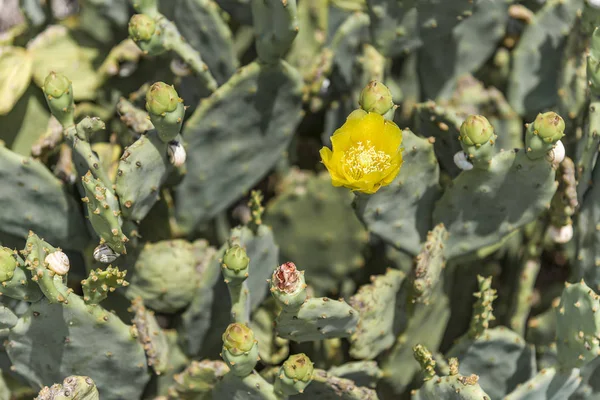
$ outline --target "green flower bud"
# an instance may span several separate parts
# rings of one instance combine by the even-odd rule
[[[65,94],[72,94],[72,83],[67,77],[60,73],[50,72],[46,78],[44,82],[43,89],[45,94],[54,98],[58,98]]]
[[[297,354],[291,356],[285,361],[278,374],[275,381],[274,388],[276,393],[280,393],[286,396],[292,396],[303,392],[304,390],[312,380],[314,369],[313,363],[311,361],[305,354]]]
[[[564,119],[554,112],[546,112],[537,116],[533,124],[534,134],[539,136],[547,143],[553,143],[559,140],[564,136],[565,124]]]
[[[362,109],[357,109],[355,110],[354,110],[348,115],[346,119],[348,120],[361,119],[368,114],[367,112]]]
[[[376,81],[371,81],[362,91],[360,95],[359,102],[362,109],[368,112],[374,112],[383,115],[387,113],[394,105],[391,92],[387,87],[380,82]]]
[[[50,72],[44,82],[43,89],[47,103],[51,112],[64,128],[74,125],[74,103],[72,85],[71,81],[67,77],[60,73]]]
[[[244,249],[238,245],[234,245],[227,250],[223,258],[223,266],[229,270],[237,272],[247,269],[249,264],[249,258],[246,253]]]
[[[146,95],[146,109],[150,114],[161,115],[166,113],[175,111],[180,101],[177,93],[173,86],[168,85],[163,82],[156,82],[151,86]]]
[[[17,262],[13,254],[12,250],[5,247],[0,247],[0,282],[4,282],[10,280],[13,276],[15,270],[17,266]]]
[[[232,354],[234,355],[238,355],[249,352],[254,346],[256,342],[253,331],[246,325],[239,323],[233,323],[228,326],[222,337],[224,348]]]
[[[299,380],[304,382],[308,382],[312,379],[314,368],[313,364],[309,358],[305,354],[302,353],[290,356],[283,364],[283,371],[287,377],[295,380]]]
[[[137,14],[132,16],[129,22],[128,29],[129,35],[134,42],[149,41],[153,36],[155,32],[156,28],[156,24],[154,20],[150,17],[144,14]]]
[[[460,134],[459,138],[464,144],[472,146],[480,146],[488,142],[494,135],[494,129],[488,120],[484,116],[478,115],[470,115],[462,124],[460,128]]]

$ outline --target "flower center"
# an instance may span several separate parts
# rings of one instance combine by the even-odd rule
[[[377,151],[368,139],[363,145],[363,142],[358,142],[344,153],[342,160],[344,170],[353,178],[357,180],[370,173],[377,171],[383,171],[391,166],[390,159],[391,157],[383,151]]]

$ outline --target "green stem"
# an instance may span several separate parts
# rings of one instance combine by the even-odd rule
[[[233,322],[248,324],[250,317],[250,312],[249,291],[245,281],[240,282],[230,281],[227,284],[232,304],[231,309],[231,317]]]
[[[62,282],[62,277],[58,275],[50,276],[49,270],[44,270],[41,275],[36,275],[36,282],[39,286],[41,290],[50,303],[61,303],[66,301],[67,295],[64,284]]]
[[[510,326],[517,334],[524,335],[527,321],[531,308],[531,303],[532,295],[541,265],[540,255],[541,251],[541,245],[546,227],[546,223],[537,222],[531,237],[528,242],[526,249],[526,253],[520,265],[520,272],[517,278],[517,286],[515,300],[513,304],[510,321]]]
[[[92,150],[89,142],[81,139],[78,130],[74,125],[65,129],[64,134],[68,140],[73,149],[73,160],[79,175],[84,176],[89,170],[98,179],[111,191],[113,184],[109,177],[102,168],[99,159]]]
[[[194,48],[185,41],[174,24],[165,17],[161,15],[157,20],[158,29],[162,30],[163,38],[163,45],[166,49],[174,51],[180,57],[184,60],[195,73],[203,84],[209,91],[214,92],[218,86],[216,81],[209,70],[208,66],[205,64],[200,55]]]
[[[230,234],[231,227],[229,223],[226,210],[215,216],[215,232],[217,240],[220,244],[228,242]]]

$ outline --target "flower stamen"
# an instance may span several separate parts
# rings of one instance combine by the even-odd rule
[[[370,173],[378,171],[383,172],[391,166],[391,157],[383,151],[377,151],[368,139],[363,145],[363,142],[358,142],[344,153],[342,157],[342,164],[345,172],[354,179],[358,180]]]

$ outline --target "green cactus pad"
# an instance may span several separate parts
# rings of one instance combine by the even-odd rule
[[[0,193],[0,208],[12,211],[3,213],[0,217],[0,230],[3,235],[8,235],[26,239],[30,230],[33,230],[58,246],[69,249],[82,249],[87,244],[88,238],[84,217],[79,209],[75,200],[68,192],[63,184],[40,162],[17,155],[4,147],[0,145],[0,180],[11,190]],[[40,203],[44,204],[43,208],[38,207]]]
[[[532,117],[541,111],[553,106],[557,102],[559,65],[562,61],[562,52],[558,51],[564,44],[568,33],[572,28],[576,20],[578,12],[582,7],[583,1],[577,0],[566,2],[559,0],[550,0],[539,10],[523,32],[516,47],[512,52],[512,67],[507,90],[508,101],[518,114]]]
[[[577,257],[575,258],[576,274],[576,278],[583,278],[595,291],[600,291],[600,272],[597,265],[600,265],[600,230],[598,229],[600,222],[600,210],[597,199],[600,194],[600,163],[596,163],[593,173],[591,183],[591,187],[584,196],[577,218],[577,229],[575,238],[577,249]],[[583,183],[580,179],[578,186]]]
[[[305,277],[308,283],[316,289],[318,294],[323,294],[329,291],[337,291],[340,281],[365,264],[362,252],[366,245],[368,238],[366,231],[354,215],[351,205],[352,195],[345,189],[332,187],[330,175],[326,173],[315,175],[293,170],[283,185],[283,190],[280,195],[267,205],[264,221],[271,226],[281,249],[281,261],[292,261],[302,270],[306,271]]]
[[[93,376],[103,400],[138,399],[150,377],[149,376],[143,347],[132,334],[131,326],[124,324],[118,317],[96,305],[87,306],[82,298],[72,293],[67,296],[67,301],[60,304],[51,304],[44,299],[32,305],[19,319],[16,326],[11,329],[6,349],[15,370],[27,380],[31,385],[41,387],[59,381],[65,376],[75,375]]]
[[[190,304],[180,316],[177,323],[180,344],[186,354],[196,356],[201,349],[213,348],[220,348],[221,342],[221,333],[226,327],[229,322],[230,304],[222,305],[224,299],[228,298],[226,286],[221,278],[220,260],[225,252],[225,247],[216,252],[214,248],[208,247],[205,241],[196,241],[194,245],[194,252],[196,259],[196,269],[198,276],[198,284]],[[213,319],[216,315],[222,316],[219,330],[215,329]],[[210,338],[209,348],[204,344],[207,334]],[[222,285],[219,292],[214,288],[216,284]],[[213,354],[214,358],[219,354]],[[219,300],[214,302],[215,298]]]
[[[414,400],[437,400],[441,399],[452,400],[491,400],[492,398],[481,388],[477,382],[478,378],[475,374],[468,376],[458,375],[454,375],[434,378],[425,382],[423,386],[415,392],[412,398]]]
[[[2,305],[0,308],[0,331],[5,331],[13,327],[17,324],[19,318],[11,309],[7,307]]]
[[[135,15],[130,19],[129,30],[130,36],[136,43],[140,49],[150,55],[156,56],[170,50],[177,54],[184,62],[187,67],[194,72],[203,90],[213,91],[217,88],[217,84],[208,67],[204,62],[199,52],[194,49],[185,39],[179,31],[176,25],[156,10],[156,3],[152,7],[153,11],[148,14]],[[149,32],[152,32],[152,21],[155,25],[154,34],[150,36]]]
[[[11,79],[0,79],[0,115],[5,115],[9,113],[27,89],[31,80],[33,60],[30,54],[24,49],[19,47],[5,46],[0,52],[0,74]]]
[[[406,276],[402,271],[389,269],[385,275],[371,277],[372,283],[362,286],[354,296],[350,298],[349,304],[358,311],[360,317],[356,331],[351,338],[350,354],[353,358],[362,359],[373,359],[379,354],[393,345],[396,336],[393,328],[397,294]]]
[[[426,242],[424,243],[421,252],[415,257],[415,266],[412,271],[410,278],[412,284],[410,301],[423,303],[427,304],[432,294],[436,290],[446,264],[444,256],[445,244],[448,238],[448,234],[443,224],[438,224],[428,233]]]
[[[294,396],[294,399],[303,400],[319,399],[320,400],[379,400],[375,390],[364,387],[357,386],[353,381],[334,376],[321,369],[315,369],[313,375],[313,379],[311,383],[304,391],[304,392]]]
[[[281,398],[276,395],[272,386],[256,372],[252,372],[251,374],[244,377],[238,377],[231,373],[226,374],[216,385],[212,393],[212,399],[252,400],[278,400]]]
[[[63,284],[63,276],[56,274],[50,269],[46,258],[51,254],[57,252],[58,250],[30,231],[25,248],[22,252],[25,259],[25,265],[31,274],[31,280],[36,282],[46,298],[49,302],[54,303],[58,302],[61,303],[65,302],[67,291]]]
[[[383,372],[379,367],[376,361],[354,361],[330,368],[327,374],[338,377],[351,380],[358,386],[362,386],[374,389],[376,388],[379,381],[383,376]]]
[[[154,18],[158,15],[158,0],[131,0],[130,2],[133,6],[136,11],[150,16]]]
[[[130,284],[126,293],[127,297],[133,299],[139,296],[143,299],[145,304],[153,310],[166,313],[172,313],[185,307],[191,302],[196,290],[198,282],[198,276],[196,270],[196,259],[193,245],[185,240],[175,239],[153,243],[146,243],[139,254],[131,273]]]
[[[144,110],[136,107],[130,102],[124,98],[120,98],[116,106],[117,111],[120,116],[120,121],[128,128],[140,135],[144,134],[148,131],[152,130],[154,127],[149,117],[148,113]]]
[[[289,341],[277,336],[274,322],[280,309],[274,299],[268,299],[263,306],[254,311],[250,324],[253,331],[258,342],[259,348],[259,355],[262,363],[270,365],[278,365],[285,360],[289,353]]]
[[[141,298],[135,298],[131,304],[134,315],[132,322],[136,329],[139,342],[143,346],[146,353],[147,361],[148,365],[159,375],[166,372],[169,366],[168,354],[169,350],[168,340],[164,332],[158,324],[153,312],[146,309]]]
[[[486,330],[478,339],[463,338],[450,349],[446,355],[448,357],[458,357],[461,373],[468,375],[475,374],[479,375],[479,384],[483,390],[490,395],[491,399],[501,399],[516,388],[519,384],[523,384],[537,373],[534,348],[526,343],[524,339],[512,331],[504,327]]]
[[[453,28],[463,20],[471,15],[473,6],[472,2],[462,0],[450,2],[439,3],[433,0],[417,0],[406,4],[397,2],[393,0],[367,0],[367,7],[371,21],[371,32],[374,43],[380,52],[389,57],[404,55],[423,45],[427,45],[451,34]]]
[[[220,13],[221,11],[212,0],[182,0],[174,8],[174,22],[183,36],[194,49],[199,52],[219,85],[225,82],[235,73],[238,63],[234,50],[233,36],[229,27]]]
[[[574,393],[581,383],[581,378],[577,369],[562,371],[558,371],[554,368],[542,369],[536,376],[524,383],[511,393],[504,397],[504,400],[551,400],[566,399]]]
[[[573,162],[569,157],[565,157],[563,161],[559,165],[557,171],[557,179],[559,183],[557,190],[551,202],[550,215],[552,226],[559,228],[573,224],[571,218],[579,207],[577,196],[577,182],[575,174],[575,166]]]
[[[591,185],[594,166],[598,156],[598,147],[600,144],[600,102],[594,101],[589,104],[588,122],[584,128],[582,136],[577,142],[575,155],[574,159],[578,174],[577,194],[579,202],[583,202],[584,196],[589,189]]]
[[[49,25],[44,31],[28,44],[28,51],[33,57],[33,80],[41,89],[48,74],[52,71],[63,74],[72,81],[73,89],[72,95],[76,101],[95,99],[97,87],[100,83],[99,76],[96,72],[93,62],[98,55],[99,50],[93,47],[84,47],[76,40],[74,35],[63,25]],[[61,57],[56,57],[56,54],[61,54]]]
[[[453,28],[450,34],[438,37],[419,49],[418,55],[420,59],[419,72],[425,97],[433,99],[447,98],[459,83],[464,75],[479,70],[491,56],[507,33],[510,15],[508,10],[511,3],[502,1],[478,1],[473,3],[473,15],[465,19]]]
[[[492,277],[485,278],[479,275],[477,276],[478,286],[478,291],[472,295],[477,299],[473,305],[473,312],[468,333],[471,338],[476,339],[485,333],[489,329],[491,320],[492,321],[496,319],[493,313],[493,303],[497,297],[495,289],[492,289]]]
[[[261,62],[266,63],[275,63],[286,55],[290,48],[298,32],[298,24],[296,12],[296,0],[252,0],[251,4],[254,30],[256,35],[256,51]]]
[[[13,151],[24,156],[37,155],[49,148],[52,149],[55,145],[52,140],[43,140],[49,137],[56,138],[60,138],[62,131],[62,127],[55,118],[51,118],[43,92],[38,89],[36,85],[29,85],[23,95],[6,115],[0,115],[0,123],[3,127],[3,138],[5,145]]]
[[[565,117],[570,130],[573,126],[573,122],[577,123],[585,111],[588,104],[588,94],[591,88],[589,84],[589,78],[587,74],[587,59],[589,59],[587,51],[590,47],[589,35],[585,33],[585,40],[582,36],[583,26],[585,22],[586,9],[589,10],[593,7],[584,7],[584,16],[581,21],[576,21],[574,28],[569,34],[564,48],[564,52],[558,85],[558,104],[556,108],[557,112]],[[589,4],[589,1],[584,1],[585,4]]]
[[[492,164],[488,170],[475,169],[463,172],[453,181],[435,207],[433,217],[435,223],[443,223],[450,234],[446,246],[446,255],[448,259],[468,254],[487,246],[497,243],[512,232],[532,221],[546,209],[548,208],[557,186],[554,180],[555,172],[545,159],[530,160],[524,152],[505,151],[497,154],[492,160]],[[509,195],[512,193],[519,193],[519,198]]]
[[[362,12],[358,12],[349,15],[340,25],[336,30],[334,35],[331,39],[330,47],[333,54],[332,64],[333,62],[332,78],[341,86],[346,90],[356,90],[355,95],[350,98],[352,110],[357,107],[360,90],[372,79],[377,78],[369,76],[365,82],[356,82],[360,77],[354,62],[349,61],[355,59],[362,55],[363,49],[362,44],[368,41],[369,33],[369,16]],[[327,132],[332,132],[340,126],[346,118],[348,114],[341,116],[341,124],[336,124],[335,129]]]
[[[458,137],[460,136],[460,125],[462,120],[455,110],[438,105],[434,102],[431,101],[415,105],[415,132],[418,132],[420,136],[427,138],[434,144],[435,153],[441,168],[453,177],[459,175],[460,169],[454,164],[454,155],[458,152],[462,150]]]
[[[309,70],[316,60],[325,43],[324,36],[327,32],[328,22],[329,4],[316,0],[298,2],[297,10],[298,26],[299,29],[298,34],[292,45],[291,49],[286,58],[288,62],[304,73]]]
[[[597,357],[600,350],[600,315],[598,311],[600,307],[600,297],[582,281],[571,285],[567,283],[556,310],[557,324],[557,343],[558,361],[563,368],[580,368]]]
[[[70,376],[64,379],[63,384],[55,384],[50,387],[44,387],[37,396],[35,400],[65,400],[69,399],[86,400],[98,400],[100,399],[98,391],[93,380],[86,376]]]
[[[102,182],[95,178],[89,170],[86,175],[82,177],[83,186],[86,196],[81,200],[87,204],[88,214],[88,218],[96,234],[114,251],[121,254],[126,253],[125,243],[128,241],[121,228],[122,222],[118,202],[111,190],[104,186]]]
[[[168,388],[169,398],[184,399],[192,398],[193,399],[204,399],[208,400],[212,398],[211,393],[214,387],[223,377],[229,370],[226,364],[221,361],[215,361],[204,360],[200,361],[193,361],[187,366],[185,370],[178,374],[174,378],[175,383]]]
[[[586,68],[587,77],[590,83],[590,89],[592,93],[596,96],[600,95],[600,29],[596,28],[593,33],[590,44],[590,52],[587,59],[587,70]]]
[[[335,300],[327,298],[310,298],[304,302],[300,309],[296,310],[288,310],[284,309],[277,318],[276,325],[278,335],[284,338],[297,342],[301,342],[326,339],[335,337],[342,338],[349,337],[355,332],[358,322],[359,316],[358,312],[345,302],[343,299]]]
[[[104,270],[100,269],[90,271],[89,277],[81,281],[85,304],[98,304],[107,297],[108,293],[113,291],[120,287],[125,287],[129,284],[125,279],[127,271],[119,271],[118,267],[114,268],[109,266]]]
[[[373,195],[356,197],[356,214],[370,230],[395,247],[414,255],[419,253],[422,242],[426,240],[428,231],[432,228],[431,214],[435,203],[441,194],[439,182],[439,168],[434,152],[434,147],[429,140],[417,137],[409,130],[403,130],[404,161],[400,173],[390,185],[382,188]]]
[[[183,132],[186,139],[188,156],[186,164],[189,171],[177,189],[176,215],[184,230],[191,230],[199,223],[208,220],[231,204],[238,196],[251,187],[281,158],[301,117],[301,80],[296,71],[283,62],[270,66],[253,63],[241,69],[215,93],[201,104],[187,122]]]
[[[159,188],[164,183],[171,168],[167,150],[168,144],[162,141],[157,132],[153,130],[142,136],[131,145],[125,149],[118,168],[116,182],[116,194],[118,195],[122,213],[124,217],[137,221],[142,220],[148,213],[159,197]]]
[[[392,348],[381,357],[380,364],[384,374],[381,382],[392,388],[394,392],[401,392],[411,383],[414,373],[419,370],[419,364],[414,360],[413,349],[415,345],[420,344],[432,350],[436,349],[440,346],[450,315],[449,298],[440,290],[444,285],[440,285],[438,290],[433,294],[428,305],[417,303],[411,313],[410,318],[407,317],[403,304],[398,302],[395,317],[399,326],[394,328],[400,331]],[[405,294],[401,299],[407,298]]]

